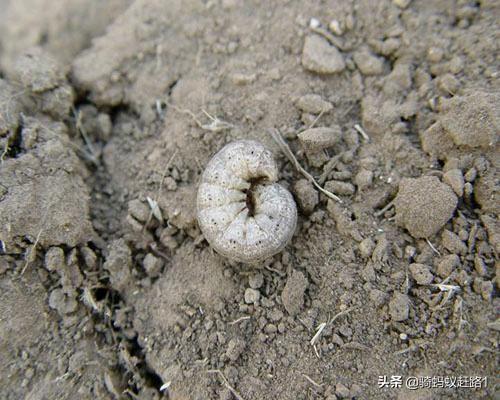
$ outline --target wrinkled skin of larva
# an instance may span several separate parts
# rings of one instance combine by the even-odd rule
[[[232,260],[252,264],[259,262],[278,253],[283,249],[294,234],[297,221],[297,210],[295,202],[289,191],[277,183],[278,177],[278,169],[272,153],[260,143],[250,140],[240,140],[228,144],[210,160],[203,174],[197,197],[198,221],[200,228],[210,245],[220,254]]]

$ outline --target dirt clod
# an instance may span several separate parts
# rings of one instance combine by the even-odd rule
[[[447,183],[454,191],[459,198],[463,195],[465,182],[464,183],[464,179],[461,169],[452,169],[448,171],[443,175],[443,182]]]
[[[308,113],[317,114],[329,112],[334,106],[329,102],[324,100],[320,95],[314,94],[306,94],[308,95],[301,96],[298,100],[296,104],[299,109]]]
[[[398,224],[406,228],[414,238],[428,238],[437,233],[452,216],[457,204],[457,197],[448,185],[441,183],[438,178],[430,176],[414,179],[403,179],[399,186],[399,191],[395,201],[396,211],[396,220]]]
[[[420,285],[427,285],[432,283],[434,277],[429,267],[423,264],[414,263],[409,265],[409,270],[414,280]]]
[[[260,298],[260,293],[258,290],[251,288],[247,288],[245,291],[244,297],[245,303],[249,304],[253,304],[258,302]]]
[[[308,215],[312,213],[319,202],[319,195],[317,191],[309,180],[305,179],[300,179],[295,183],[293,188],[299,207],[304,214]]]
[[[479,91],[469,93],[463,96],[455,96],[445,105],[446,110],[440,119],[441,123],[445,130],[450,136],[456,145],[474,147],[494,147],[498,140],[500,129],[500,96],[496,93],[481,92]]]
[[[392,297],[389,303],[389,312],[391,317],[393,321],[398,322],[404,321],[408,319],[409,315],[410,300],[407,295],[397,292],[395,292]]]
[[[384,63],[382,59],[370,53],[369,50],[366,49],[361,51],[354,53],[353,57],[354,61],[363,75],[379,75],[383,73],[384,67]]]
[[[325,149],[334,145],[340,140],[341,136],[341,130],[339,126],[335,125],[328,127],[320,127],[308,129],[298,134],[298,137],[304,148],[314,151],[321,150]]]
[[[345,62],[342,55],[337,48],[329,44],[327,40],[317,35],[308,35],[305,39],[302,55],[302,64],[306,70],[320,74],[332,74],[342,72],[345,68]]]
[[[454,254],[450,254],[445,256],[444,256],[439,262],[437,266],[437,272],[440,277],[445,278],[449,277],[453,272],[460,264],[460,259],[458,255]]]
[[[284,306],[290,315],[294,316],[300,312],[303,306],[304,300],[304,295],[305,291],[308,286],[308,282],[306,278],[302,272],[295,270],[294,269],[292,273],[288,278],[286,282],[285,286],[281,294],[281,298]]]
[[[442,243],[444,247],[452,253],[464,255],[467,253],[467,248],[466,244],[462,241],[458,235],[448,230],[444,230],[442,234]]]
[[[352,183],[339,181],[331,180],[332,181],[327,181],[325,184],[325,189],[329,191],[338,195],[352,195],[356,192],[355,186],[351,184]]]
[[[119,291],[123,291],[129,283],[131,275],[130,269],[132,264],[131,251],[123,239],[119,239],[110,244],[108,251],[109,253],[103,266],[103,268],[109,271],[111,283],[114,288]]]

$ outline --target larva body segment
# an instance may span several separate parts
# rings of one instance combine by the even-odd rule
[[[286,245],[293,235],[296,227],[297,217],[297,210],[295,202],[290,192],[277,183],[278,177],[278,169],[272,153],[260,143],[250,140],[240,140],[228,144],[210,160],[203,174],[197,197],[198,220],[200,228],[211,246],[220,254],[232,260],[248,263],[257,263],[280,252]]]

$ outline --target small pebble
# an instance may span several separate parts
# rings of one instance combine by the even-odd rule
[[[300,97],[296,104],[299,109],[303,111],[308,113],[315,114],[325,113],[332,110],[333,106],[330,102],[323,100],[321,96],[316,94],[308,94]]]
[[[483,277],[487,275],[488,271],[487,270],[486,265],[481,257],[477,254],[476,254],[474,258],[474,266],[476,271],[479,275]]]
[[[280,321],[283,317],[284,315],[282,311],[276,308],[274,308],[268,312],[268,317],[271,321],[275,322]]]
[[[228,344],[227,350],[226,351],[226,355],[229,359],[230,360],[234,362],[237,361],[240,356],[241,355],[245,348],[245,341],[242,340],[237,338],[238,339],[231,339]]]
[[[474,190],[472,185],[470,182],[466,182],[464,186],[464,197],[466,198],[470,198],[472,195]]]
[[[423,264],[414,263],[409,265],[409,269],[412,276],[415,281],[420,285],[427,285],[432,283],[434,277],[431,272],[429,267]]]
[[[460,198],[463,195],[464,185],[465,184],[463,175],[461,169],[451,169],[446,172],[443,176],[443,181],[449,185]]]
[[[388,297],[387,293],[384,292],[378,289],[371,289],[369,295],[370,299],[372,302],[376,307],[380,307],[382,305],[387,301]]]
[[[409,311],[410,301],[407,295],[397,292],[395,292],[392,298],[389,303],[389,312],[393,321],[400,322],[407,320],[409,316]]]
[[[306,70],[320,74],[331,74],[338,73],[344,70],[346,66],[343,56],[336,47],[330,45],[328,41],[320,36],[314,34],[306,37],[304,44],[302,55],[302,64]]]
[[[452,216],[456,208],[458,201],[457,197],[451,188],[446,184],[441,182],[437,177],[431,176],[424,176],[419,178],[405,178],[400,181],[398,194],[395,200],[396,217],[396,221],[398,225],[405,227],[414,238],[429,238],[438,232]]]
[[[370,258],[375,247],[375,245],[374,241],[370,238],[364,238],[359,244],[359,248],[361,255],[365,258]]]
[[[433,63],[437,63],[441,61],[443,59],[444,53],[442,49],[438,47],[432,47],[428,48],[427,55],[427,60]]]
[[[230,78],[233,84],[239,86],[246,85],[251,83],[255,81],[257,77],[256,74],[248,74],[239,72],[235,72],[230,75]]]
[[[143,261],[143,266],[146,272],[149,276],[156,277],[160,274],[163,263],[162,259],[159,258],[150,253],[148,253],[145,257]]]
[[[401,9],[406,9],[409,5],[411,2],[411,0],[393,0],[393,4],[394,4]]]
[[[338,20],[334,19],[329,24],[329,30],[335,34],[335,35],[339,36],[343,35],[344,31],[341,26],[340,22]]]
[[[264,277],[262,273],[259,272],[251,275],[250,274],[249,280],[249,284],[250,288],[254,289],[258,289],[263,286],[264,281]]]
[[[350,392],[348,387],[341,383],[337,383],[335,389],[335,394],[341,398],[341,399],[345,399],[350,398]]]
[[[348,182],[346,182],[330,180],[326,182],[324,187],[326,190],[339,195],[353,195],[355,192],[355,186]]]
[[[466,172],[466,173],[464,177],[466,182],[474,182],[477,176],[477,170],[473,167]]]
[[[295,183],[293,187],[293,191],[296,197],[299,207],[304,214],[307,215],[311,214],[319,202],[319,195],[317,191],[313,186],[311,182],[306,179],[300,179]]]
[[[332,146],[339,142],[341,138],[342,134],[340,127],[337,125],[332,125],[329,127],[323,127],[311,128],[304,131],[298,134],[298,137],[305,149],[312,150],[322,150]]]
[[[458,236],[454,233],[448,230],[444,230],[441,237],[442,239],[442,245],[448,250],[452,253],[464,255],[467,253],[467,247],[464,242],[462,242]]]
[[[484,300],[489,301],[491,301],[494,289],[493,284],[491,281],[484,281],[481,285],[481,294]]]
[[[264,332],[268,334],[271,334],[276,333],[278,329],[277,326],[271,323],[269,324],[267,324],[264,328]]]
[[[354,183],[358,186],[359,190],[362,190],[372,185],[373,179],[373,172],[369,170],[365,169],[361,169],[356,175],[354,178]]]
[[[142,202],[138,199],[133,199],[135,200],[131,200],[128,204],[128,210],[129,214],[133,216],[136,220],[143,222],[146,222],[149,217],[150,213],[150,209],[146,204]]]
[[[439,262],[437,268],[437,272],[440,277],[445,278],[446,278],[451,275],[456,268],[460,265],[460,258],[455,254],[451,254],[443,257]]]
[[[293,316],[299,313],[303,305],[304,301],[304,294],[306,289],[308,285],[308,281],[302,272],[295,270],[293,270],[291,275],[288,278],[284,288],[281,295],[282,301],[285,308],[289,314]]]
[[[44,264],[46,269],[51,272],[61,270],[65,265],[65,258],[64,251],[59,247],[51,247],[47,252],[45,256],[45,262]]]
[[[354,53],[353,58],[354,61],[363,75],[371,76],[369,75],[379,75],[383,73],[384,69],[384,63],[383,59],[376,56],[369,51],[370,50],[365,49],[358,52]]]
[[[445,94],[452,94],[452,95],[456,94],[460,86],[460,83],[457,78],[456,79],[454,75],[448,73],[441,76],[437,79],[437,87]]]
[[[260,292],[257,290],[251,288],[247,288],[245,291],[244,298],[245,303],[250,304],[254,304],[258,302],[260,298]]]

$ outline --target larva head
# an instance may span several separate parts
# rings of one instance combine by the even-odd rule
[[[281,251],[292,237],[296,227],[297,215],[296,205],[290,193],[276,182],[278,178],[278,169],[271,151],[258,142],[247,140],[242,140],[228,144],[210,160],[204,173],[198,192],[197,204],[199,225],[208,242],[220,254],[234,260],[249,263],[259,262]]]

